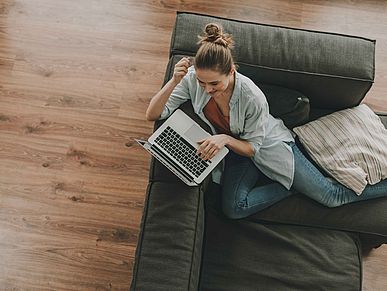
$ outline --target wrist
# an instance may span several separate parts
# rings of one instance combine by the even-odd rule
[[[171,85],[174,87],[175,87],[180,83],[180,79],[179,81],[174,75],[170,81]]]
[[[229,146],[232,141],[232,137],[226,134],[222,134],[224,139],[224,144],[225,146]]]

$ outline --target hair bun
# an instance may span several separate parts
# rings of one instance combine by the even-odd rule
[[[200,39],[199,44],[203,44],[205,42],[209,42],[221,45],[227,48],[232,48],[233,43],[232,38],[229,34],[224,34],[221,25],[214,23],[210,23],[205,26],[204,33],[205,35],[201,37],[199,36]]]
[[[205,29],[205,33],[206,33],[208,37],[213,38],[211,37],[216,38],[220,37],[223,33],[222,29],[218,24],[212,23],[210,23],[206,25]]]

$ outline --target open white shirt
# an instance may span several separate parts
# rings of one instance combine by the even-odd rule
[[[294,141],[291,131],[285,127],[282,120],[274,118],[269,112],[268,104],[265,96],[261,90],[247,77],[235,71],[235,79],[234,90],[229,102],[230,110],[230,129],[234,137],[247,141],[254,147],[254,156],[252,159],[257,168],[265,174],[269,178],[280,183],[289,190],[293,182],[294,170],[294,158],[292,150],[286,142]],[[181,104],[188,100],[191,100],[195,113],[205,122],[209,125],[213,133],[216,134],[216,130],[204,115],[203,109],[211,97],[198,83],[195,70],[192,65],[183,80],[176,86],[168,100],[159,119],[164,119],[171,115]],[[214,182],[220,183],[221,173],[222,167],[218,167],[212,172]]]

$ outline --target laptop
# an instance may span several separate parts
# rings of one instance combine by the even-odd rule
[[[212,159],[205,161],[197,154],[198,141],[211,135],[203,129],[193,120],[181,110],[177,109],[146,141],[136,139],[136,141],[185,183],[190,186],[198,186],[211,172],[226,155],[229,150],[224,146]]]

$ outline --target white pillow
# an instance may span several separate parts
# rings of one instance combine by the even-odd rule
[[[375,184],[382,180],[387,178],[387,131],[380,119],[367,105],[363,104],[352,108],[339,111],[323,117],[293,129],[298,136],[301,142],[314,161],[336,180],[360,195],[367,184]]]

